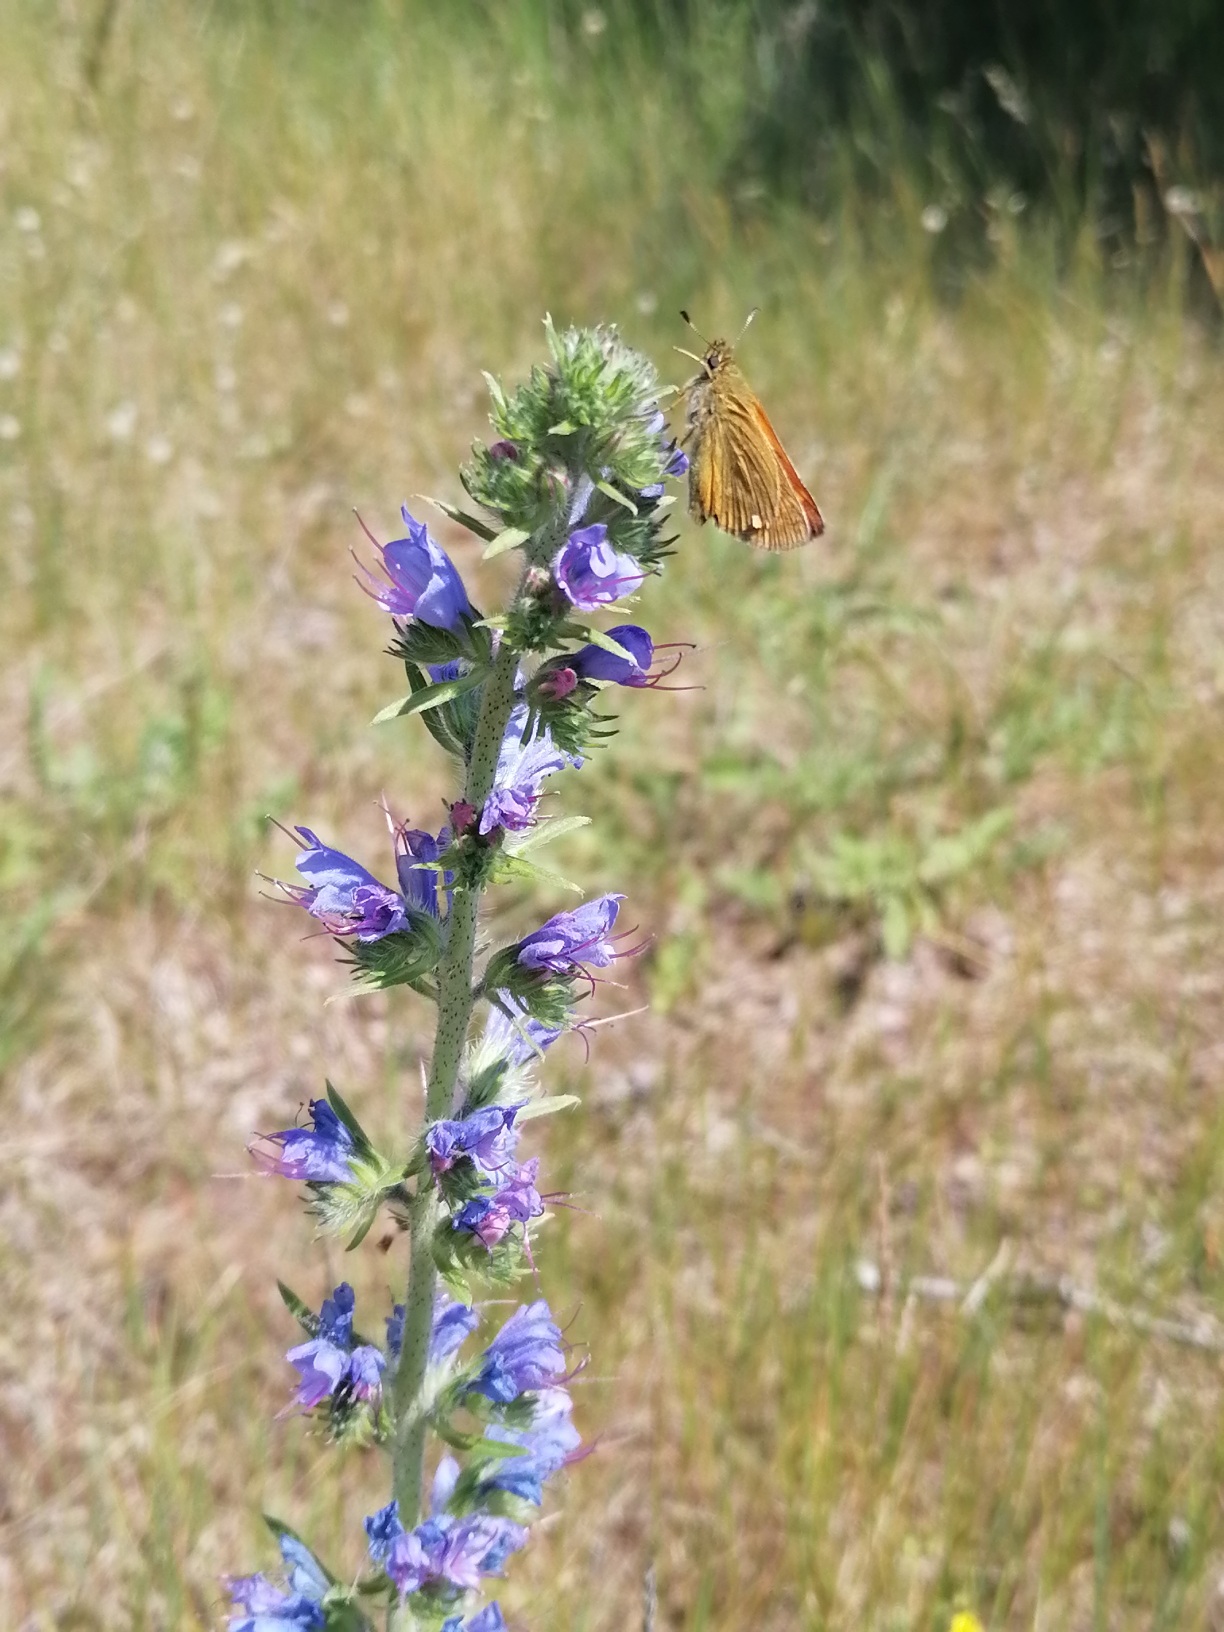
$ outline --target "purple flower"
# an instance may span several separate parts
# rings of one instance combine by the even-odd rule
[[[483,1608],[465,1621],[458,1615],[447,1618],[439,1632],[506,1632],[506,1624],[498,1603],[493,1602]]]
[[[491,1194],[478,1196],[468,1201],[453,1218],[453,1228],[476,1235],[487,1249],[491,1249],[501,1240],[514,1223],[526,1224],[543,1213],[543,1204],[535,1184],[540,1160],[534,1158],[517,1168],[509,1179]]]
[[[574,607],[581,611],[591,611],[618,599],[638,586],[646,574],[633,558],[616,551],[607,540],[607,526],[601,522],[573,532],[555,557],[552,569],[555,582]]]
[[[502,741],[492,789],[481,811],[479,831],[483,836],[499,826],[511,831],[523,831],[531,825],[544,778],[567,767],[580,768],[582,760],[557,748],[547,727],[539,725],[525,744],[522,739],[528,716],[527,703],[519,703],[513,709]]]
[[[616,955],[608,936],[616,920],[623,895],[605,894],[575,909],[557,914],[518,944],[517,961],[523,967],[564,976],[572,973],[577,966],[586,964],[602,968],[611,963]]]
[[[443,1291],[435,1295],[431,1337],[428,1357],[430,1364],[437,1364],[453,1355],[479,1323],[479,1317],[473,1308],[451,1300]],[[387,1322],[387,1352],[396,1359],[402,1346],[405,1315],[405,1305],[397,1304]]]
[[[511,1106],[487,1106],[460,1120],[441,1120],[430,1125],[426,1130],[424,1142],[431,1169],[435,1176],[449,1169],[464,1156],[485,1173],[499,1176],[511,1166],[517,1137],[514,1122],[522,1104]]]
[[[396,831],[396,862],[398,879],[406,904],[437,919],[440,914],[440,897],[444,898],[449,908],[450,890],[454,876],[452,871],[440,872],[428,864],[437,862],[450,846],[452,832],[446,826],[435,837],[426,832],[402,827]]]
[[[527,1428],[513,1429],[494,1424],[485,1429],[486,1438],[521,1447],[524,1454],[508,1458],[481,1481],[484,1488],[502,1490],[538,1505],[542,1501],[542,1483],[569,1462],[582,1441],[571,1420],[572,1401],[566,1389],[552,1386],[537,1394],[532,1422]]]
[[[264,1136],[265,1143],[277,1150],[278,1154],[251,1146],[251,1153],[263,1171],[296,1180],[319,1183],[348,1182],[354,1178],[349,1162],[354,1150],[353,1136],[326,1100],[312,1100],[309,1105],[312,1128],[297,1127]]]
[[[386,1361],[381,1351],[370,1345],[352,1345],[353,1288],[343,1282],[323,1304],[317,1336],[287,1352],[286,1358],[301,1375],[294,1402],[309,1410],[342,1389],[358,1400],[371,1400],[379,1394]]]
[[[288,1589],[281,1589],[262,1574],[230,1579],[227,1583],[235,1613],[228,1619],[229,1632],[284,1632],[290,1628],[305,1632],[325,1627],[326,1613],[321,1604],[330,1584],[312,1554],[294,1537],[283,1534],[278,1538],[282,1557],[287,1567]]]
[[[549,1027],[527,1014],[523,1004],[506,991],[499,994],[500,1005],[491,1006],[484,1030],[484,1044],[505,1059],[510,1066],[521,1066],[535,1059],[563,1034],[564,1028]]]
[[[469,1386],[470,1391],[481,1394],[496,1404],[509,1404],[524,1392],[544,1389],[564,1375],[565,1362],[560,1333],[545,1302],[539,1300],[528,1306],[521,1306],[508,1320],[486,1350],[477,1376]]]
[[[382,1567],[403,1596],[430,1586],[468,1591],[478,1587],[482,1576],[499,1573],[507,1556],[524,1545],[528,1532],[506,1519],[478,1513],[457,1518],[446,1514],[434,1515],[407,1533],[400,1523],[395,1501],[365,1521],[371,1559]]]
[[[594,644],[586,645],[568,659],[569,665],[580,680],[609,681],[628,686],[641,687],[648,683],[648,672],[653,661],[654,647],[649,633],[640,626],[626,624],[609,628],[606,633],[628,653],[629,657],[620,657]]]
[[[302,886],[282,886],[290,896],[315,917],[334,936],[352,935],[361,941],[375,941],[404,928],[407,919],[403,897],[380,882],[350,857],[324,845],[309,828],[296,828],[306,845],[294,863],[309,883]]]
[[[458,572],[448,556],[431,537],[424,523],[416,521],[404,506],[401,511],[409,536],[378,547],[385,584],[362,566],[366,582],[363,586],[390,613],[458,634],[464,631],[465,621],[476,617]]]
[[[664,478],[679,478],[688,472],[690,462],[687,456],[681,448],[672,443],[670,450],[668,461],[664,468]],[[661,497],[665,490],[664,483],[661,481],[640,489],[640,496],[644,499],[655,499]]]

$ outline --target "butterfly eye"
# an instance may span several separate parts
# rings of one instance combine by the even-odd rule
[[[718,352],[712,351],[706,355],[705,364],[707,369],[714,370],[717,366],[719,361]]]

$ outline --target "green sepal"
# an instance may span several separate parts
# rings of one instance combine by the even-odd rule
[[[372,941],[347,941],[342,943],[346,956],[341,960],[354,970],[353,995],[364,995],[402,985],[409,985],[419,990],[419,983],[432,972],[441,957],[442,939],[439,923],[429,914],[410,907],[407,912],[408,928]]]
[[[475,689],[483,683],[491,671],[491,665],[482,664],[476,666],[470,671],[451,680],[428,685],[380,711],[373,719],[373,724],[379,724],[395,718],[407,716],[437,707]]]
[[[477,625],[469,620],[462,635],[415,620],[396,624],[396,636],[387,650],[389,654],[405,662],[422,666],[443,664],[459,658],[471,658],[473,654],[472,640]]]
[[[482,553],[482,559],[490,560],[519,546],[532,537],[529,531],[520,527],[507,527],[493,538]]]
[[[518,963],[519,942],[500,949],[489,959],[478,991],[513,1022],[516,1018],[502,1001],[504,993],[522,1004],[527,1017],[534,1019],[551,1029],[568,1030],[573,1023],[572,1012],[576,1000],[573,981],[563,976],[525,968]]]
[[[531,1269],[525,1246],[524,1226],[514,1224],[493,1247],[489,1248],[473,1233],[454,1229],[448,1217],[439,1222],[432,1241],[432,1254],[436,1268],[448,1283],[452,1276],[462,1276],[465,1283],[475,1282],[500,1287],[510,1286]],[[490,1194],[487,1188],[477,1189],[476,1194]]]
[[[627,496],[610,483],[604,480],[600,480],[595,484],[598,490],[613,501],[627,510],[635,517],[638,513],[638,506]]]

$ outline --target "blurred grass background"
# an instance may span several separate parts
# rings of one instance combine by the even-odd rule
[[[583,1431],[598,1440],[501,1594],[513,1626],[594,1631],[637,1625],[642,1570],[658,1562],[661,1627],[943,1631],[960,1607],[997,1629],[1224,1628],[1220,1360],[1110,1323],[989,1298],[969,1313],[906,1300],[909,1274],[978,1277],[1005,1242],[1019,1268],[1065,1274],[1139,1309],[1211,1315],[1224,1281],[1221,709],[1224,696],[1224,387],[1215,299],[1211,9],[1192,6],[1158,76],[1202,93],[1118,120],[1084,69],[1049,109],[1013,60],[915,50],[902,74],[892,27],[827,30],[854,9],[700,4],[433,6],[9,0],[0,41],[0,889],[0,1057],[6,1149],[0,1196],[0,1623],[22,1629],[214,1627],[224,1616],[218,1576],[268,1562],[261,1505],[301,1527],[342,1570],[359,1564],[360,1518],[386,1496],[375,1460],[336,1457],[280,1409],[290,1332],[273,1277],[316,1297],[347,1274],[368,1297],[399,1285],[402,1250],[344,1258],[316,1243],[287,1189],[248,1176],[248,1132],[285,1126],[328,1074],[377,1129],[415,1115],[427,1015],[409,1002],[334,1002],[344,975],[253,878],[292,867],[269,815],[310,824],[373,864],[386,846],[378,796],[423,824],[435,818],[447,771],[425,734],[364,723],[401,687],[380,615],[348,581],[353,506],[385,538],[413,493],[457,497],[456,465],[485,427],[481,367],[512,380],[541,355],[540,319],[615,322],[679,382],[680,304],[710,333],[762,307],[741,358],[830,521],[822,542],[781,561],[685,523],[679,557],[644,611],[658,639],[698,641],[681,675],[704,690],[626,698],[617,748],[562,789],[595,822],[557,858],[592,887],[620,887],[653,943],[603,1007],[654,1007],[552,1063],[584,1107],[547,1130],[547,1178],[575,1199],[540,1243],[544,1290],[594,1356],[579,1388]],[[439,517],[438,533],[491,604],[503,575]],[[504,906],[507,933],[561,904],[542,897]],[[861,1259],[882,1268],[883,1296],[859,1291]]]

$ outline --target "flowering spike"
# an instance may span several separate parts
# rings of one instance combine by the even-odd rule
[[[577,1014],[576,999],[622,951],[614,934],[622,897],[611,892],[553,917],[474,971],[482,893],[506,881],[549,878],[525,854],[544,837],[579,824],[577,818],[533,829],[549,778],[582,762],[613,728],[595,706],[605,686],[653,687],[671,670],[645,627],[625,622],[603,634],[586,616],[642,587],[675,542],[663,532],[664,485],[687,465],[665,427],[655,370],[611,329],[559,330],[545,322],[550,361],[511,393],[490,380],[492,433],[461,474],[480,517],[442,501],[441,510],[488,544],[486,559],[514,550],[523,560],[518,586],[498,617],[480,618],[451,559],[405,508],[405,535],[382,545],[366,530],[376,562],[359,568],[361,585],[395,620],[388,651],[405,665],[410,692],[378,715],[398,730],[418,718],[461,771],[445,800],[448,822],[437,832],[387,818],[396,869],[391,883],[299,827],[298,882],[280,887],[341,944],[361,991],[407,985],[438,1010],[420,1125],[397,1133],[394,1155],[381,1153],[337,1091],[310,1102],[306,1121],[252,1142],[259,1168],[304,1184],[315,1221],[355,1248],[381,1215],[395,1222],[380,1244],[388,1252],[409,1233],[407,1294],[385,1315],[386,1340],[373,1343],[355,1327],[355,1292],[342,1281],[316,1311],[282,1285],[282,1298],[303,1334],[285,1356],[295,1375],[290,1409],[312,1414],[333,1439],[385,1442],[391,1453],[391,1499],[364,1525],[373,1575],[332,1577],[298,1538],[275,1523],[284,1572],[231,1580],[231,1632],[368,1632],[374,1618],[402,1632],[507,1632],[500,1606],[479,1596],[525,1541],[550,1479],[581,1453],[566,1381],[566,1343],[543,1298],[520,1305],[491,1337],[466,1289],[473,1284],[510,1288],[535,1269],[531,1233],[557,1192],[541,1191],[540,1156],[519,1150],[531,1118],[574,1102],[567,1096],[542,1097],[536,1073],[548,1049],[565,1031],[594,1032]],[[482,1030],[470,1025],[475,1002],[488,1004]],[[446,1453],[426,1456],[431,1434]],[[438,1291],[440,1272],[456,1299]]]

